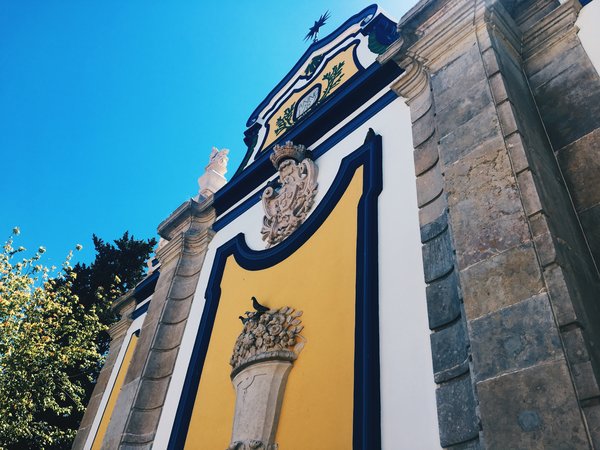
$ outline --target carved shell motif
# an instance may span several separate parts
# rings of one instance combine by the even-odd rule
[[[298,163],[292,159],[285,159],[279,166],[279,188],[267,187],[263,193],[262,200],[265,213],[261,233],[269,248],[281,242],[294,232],[305,220],[313,206],[318,186],[317,181],[318,169],[314,162],[306,158]]]

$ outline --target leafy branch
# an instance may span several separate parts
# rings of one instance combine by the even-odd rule
[[[320,101],[324,100],[329,96],[333,89],[337,87],[340,83],[344,75],[342,69],[345,63],[344,60],[333,67],[331,71],[323,75],[323,80],[327,81],[327,85],[324,91]]]
[[[294,102],[289,107],[285,109],[283,115],[277,118],[276,123],[276,127],[275,134],[278,135],[282,132],[285,131],[293,126],[294,122],[293,118],[293,114],[295,107],[296,102]]]

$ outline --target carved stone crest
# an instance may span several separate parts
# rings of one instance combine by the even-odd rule
[[[282,146],[275,145],[271,160],[279,172],[279,187],[275,188],[270,186],[265,189],[262,195],[262,201],[265,213],[261,233],[269,248],[281,242],[294,232],[305,220],[313,206],[318,186],[317,181],[318,169],[314,162],[307,157],[305,147],[301,145],[295,145],[289,141]]]
[[[270,309],[261,305],[253,298],[256,312],[246,312],[245,317],[239,316],[245,326],[236,341],[230,363],[232,367],[231,377],[236,393],[235,413],[231,441],[227,450],[277,450],[278,446],[275,440],[279,417],[287,380],[293,362],[303,348],[304,339],[300,334],[303,328],[300,318],[303,313],[287,306],[277,309]]]

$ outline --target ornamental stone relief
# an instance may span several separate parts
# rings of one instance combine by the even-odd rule
[[[262,202],[265,213],[261,233],[269,248],[281,242],[294,232],[306,219],[313,206],[318,186],[317,181],[318,169],[315,163],[307,157],[305,147],[301,145],[295,145],[289,141],[282,146],[276,145],[270,159],[279,172],[278,187],[267,186],[262,195]]]
[[[304,346],[304,338],[299,334],[303,329],[300,318],[303,313],[287,306],[276,309],[270,309],[262,305],[253,296],[252,300],[255,311],[245,313],[240,319],[243,324],[243,329],[236,341],[230,363],[232,368],[231,377],[236,393],[235,412],[231,442],[227,450],[277,450],[278,445],[274,442],[287,379],[293,363]]]

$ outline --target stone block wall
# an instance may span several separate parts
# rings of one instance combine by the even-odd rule
[[[578,4],[547,2],[501,2],[423,1],[398,24],[403,37],[381,59],[394,58],[406,71],[393,88],[407,100],[413,114],[413,137],[425,265],[435,374],[438,392],[441,445],[447,448],[526,449],[590,449],[597,442],[598,391],[596,363],[597,336],[600,317],[598,309],[599,279],[586,234],[580,225],[581,210],[571,201],[574,188],[580,197],[594,197],[600,190],[573,183],[586,173],[566,177],[555,153],[547,119],[527,70],[542,54],[538,48],[565,44],[555,33],[571,33]],[[577,135],[570,109],[563,100],[561,109],[552,111],[553,118],[570,117],[554,129],[554,135],[573,135],[561,143],[565,147]],[[570,82],[557,82],[556,94],[571,99],[582,97]],[[589,60],[562,77],[599,79],[588,71]],[[462,387],[448,390],[448,375],[462,372]],[[595,129],[598,117],[593,107],[581,130]],[[469,415],[469,433],[456,433],[457,426]],[[569,64],[560,51],[550,58],[557,66]],[[459,286],[458,293],[435,287],[442,282]],[[472,361],[467,371],[459,369],[459,360],[468,356]],[[462,399],[463,410],[454,409],[457,397]],[[463,400],[468,387],[473,406]],[[549,110],[557,101],[545,98]],[[577,65],[580,53],[569,63]],[[443,323],[441,316],[455,322]]]

